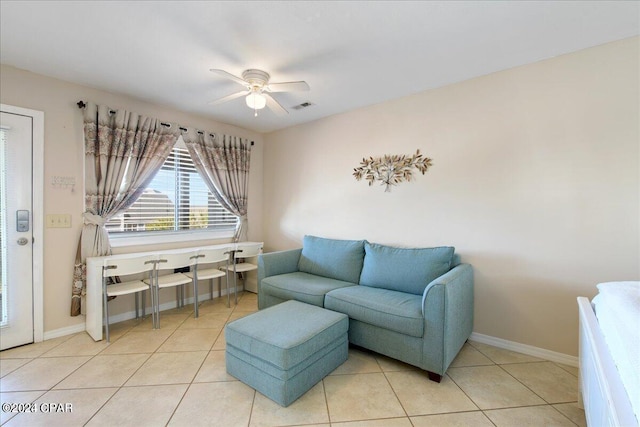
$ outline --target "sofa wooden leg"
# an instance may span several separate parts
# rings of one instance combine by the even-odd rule
[[[427,371],[428,377],[430,380],[435,382],[440,383],[442,378],[442,376],[438,374],[434,373],[430,371]]]

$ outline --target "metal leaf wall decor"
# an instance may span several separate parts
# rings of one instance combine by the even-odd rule
[[[368,181],[370,187],[375,181],[380,181],[381,185],[385,185],[385,192],[389,192],[392,186],[405,181],[410,181],[413,177],[413,169],[415,168],[424,175],[430,166],[432,166],[432,159],[423,156],[418,149],[415,154],[411,156],[401,155],[386,155],[382,157],[375,157],[363,158],[360,166],[354,169],[354,177],[359,181],[363,178]]]

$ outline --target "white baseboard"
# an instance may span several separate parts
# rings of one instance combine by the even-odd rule
[[[84,322],[79,324],[45,332],[44,333],[43,339],[46,340],[52,339],[74,334],[87,330]],[[135,310],[132,311],[118,314],[119,315],[110,316],[110,324],[129,320],[135,318]],[[176,301],[171,301],[160,305],[160,311],[176,308]],[[199,303],[210,299],[211,294],[209,293],[199,295]],[[195,298],[191,297],[185,299],[185,308],[193,304]],[[149,305],[146,309],[146,314],[151,314],[152,309]],[[234,291],[232,287],[230,291],[230,298],[234,298]],[[222,290],[222,297],[226,297],[226,290]],[[216,293],[214,298],[217,298],[217,291]]]
[[[579,363],[578,357],[565,354],[545,349],[498,338],[473,332],[469,340],[520,353],[558,363],[574,367],[578,367]]]
[[[470,337],[470,340],[507,350],[513,351],[553,362],[564,364],[569,366],[578,367],[579,363],[578,357],[557,352],[486,335],[473,332]],[[44,340],[56,338],[85,331],[85,323],[80,324],[51,331],[44,332]],[[130,311],[110,317],[110,324],[129,320],[135,318],[135,311]],[[160,311],[172,309],[176,307],[176,301],[171,301],[160,305]],[[205,301],[211,298],[210,292],[199,296],[199,301]],[[185,307],[194,303],[194,297],[185,299]],[[146,313],[151,313],[151,307],[146,307]],[[233,288],[230,291],[232,299],[233,297]],[[223,289],[222,296],[227,296]]]
[[[79,324],[75,325],[54,330],[45,332],[43,337],[45,341],[51,339],[58,338],[64,336],[71,335],[77,333],[82,332],[86,330],[84,322]]]

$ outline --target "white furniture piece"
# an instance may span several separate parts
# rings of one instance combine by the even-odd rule
[[[184,274],[193,279],[194,288],[194,316],[196,319],[199,315],[198,302],[198,280],[210,280],[210,298],[213,299],[213,279],[218,279],[218,297],[222,297],[221,290],[221,278],[226,274],[216,265],[222,262],[228,262],[227,248],[218,248],[216,249],[204,249],[198,250],[195,256],[196,262],[193,270]],[[227,281],[227,307],[229,307],[229,287]],[[211,265],[214,266],[206,268]]]
[[[101,257],[91,257],[86,259],[87,273],[87,280],[86,293],[83,303],[85,310],[85,329],[94,340],[99,341],[103,339],[103,334],[102,327],[103,323],[102,282],[102,270],[105,260],[114,261],[136,257],[149,255],[157,257],[159,255],[170,253],[182,252],[191,250],[196,251],[210,249],[223,249],[226,251],[253,242],[243,242],[241,243],[226,243],[214,245],[206,245],[180,249],[156,250],[125,254],[112,255]]]
[[[229,262],[226,266],[222,266],[221,269],[227,273],[227,284],[230,283],[228,276],[229,273],[233,273],[234,292],[235,298],[235,303],[237,306],[237,276],[240,275],[243,280],[243,290],[246,283],[246,272],[257,270],[257,265],[247,262],[246,259],[256,257],[262,252],[263,243],[257,243],[247,242],[245,243],[239,243],[228,250],[229,258]]]
[[[613,314],[615,318],[623,314],[629,298],[625,297],[622,304],[616,304],[611,311],[605,305],[593,304],[585,297],[578,297],[579,319],[579,359],[580,363],[579,386],[588,426],[614,426],[637,427],[639,423],[640,402],[635,403],[635,411],[632,400],[640,395],[640,390],[637,383],[638,371],[635,367],[625,369],[624,357],[620,351],[627,352],[627,357],[640,364],[640,349],[638,343],[640,320],[640,309],[627,313],[627,319],[633,319],[622,324],[609,323],[605,316]],[[622,337],[623,343],[617,343],[614,334],[629,327]],[[640,281],[636,284],[640,293]],[[635,337],[629,336],[629,330]],[[594,300],[599,299],[599,294]]]
[[[153,280],[145,279],[145,283],[152,285],[152,292],[155,294],[151,301],[155,301],[153,309],[155,314],[153,329],[160,329],[159,290],[165,288],[172,287],[176,287],[176,304],[178,308],[184,305],[184,297],[183,286],[188,283],[193,283],[193,279],[185,274],[180,272],[173,272],[168,274],[160,275],[160,271],[167,270],[172,270],[189,267],[193,266],[196,262],[197,251],[188,251],[184,252],[158,254],[156,268],[154,272]]]
[[[148,255],[114,260],[108,258],[103,260],[102,269],[102,299],[104,311],[104,321],[106,341],[110,342],[108,301],[110,297],[114,297],[131,294],[135,294],[135,303],[136,319],[138,316],[139,294],[147,290],[151,290],[153,302],[153,279],[155,275],[155,266],[158,260],[153,256]],[[126,276],[141,273],[147,273],[148,278],[143,280],[132,280],[111,284],[107,284],[110,278]],[[156,321],[156,317],[155,312],[152,313],[154,326]],[[143,316],[144,314],[144,301],[143,303]],[[102,335],[102,329],[99,334]]]

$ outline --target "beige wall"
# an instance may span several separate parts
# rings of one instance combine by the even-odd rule
[[[262,240],[262,179],[263,137],[259,134],[190,114],[151,104],[126,96],[106,92],[46,77],[3,65],[0,70],[0,103],[7,104],[45,112],[44,214],[72,214],[72,228],[44,229],[44,329],[45,333],[84,323],[84,317],[69,317],[73,266],[78,239],[81,229],[83,206],[83,160],[82,113],[75,104],[80,100],[89,100],[115,108],[122,108],[186,126],[245,137],[255,141],[252,151],[249,204],[249,240]],[[73,176],[77,184],[75,190],[54,188],[50,183],[53,176]],[[112,316],[134,309],[130,300],[115,301],[110,308]],[[146,247],[113,250],[118,253],[135,250],[152,250]],[[198,244],[214,244],[216,241],[205,241]],[[193,245],[189,241],[181,247]]]
[[[453,245],[475,272],[475,332],[571,355],[577,355],[578,328],[576,296],[594,296],[597,282],[640,279],[639,184],[639,38],[632,38],[471,80],[265,135],[264,182],[264,237],[267,251],[298,247],[304,234],[370,241],[403,246]],[[382,188],[355,181],[351,174],[363,157],[390,154],[412,154],[418,148],[433,160],[432,170],[385,193]]]
[[[83,323],[83,317],[69,317],[71,271],[80,228],[83,205],[81,184],[74,191],[52,188],[51,176],[72,176],[82,183],[82,116],[75,103],[81,99],[127,109],[188,126],[234,134],[256,140],[253,150],[250,188],[249,239],[266,241],[266,251],[297,247],[305,233],[338,238],[366,238],[370,241],[403,246],[454,245],[465,261],[474,265],[476,284],[475,332],[568,354],[577,354],[577,324],[576,295],[594,296],[597,282],[640,278],[640,162],[638,56],[639,38],[633,38],[483,77],[273,133],[266,136],[131,98],[45,77],[6,66],[0,68],[0,103],[45,111],[45,214],[71,213],[72,229],[45,229],[45,333]],[[351,174],[364,155],[412,154],[418,148],[434,160],[432,170],[385,193],[382,188],[355,181]],[[112,314],[130,310],[123,302],[113,305]]]

